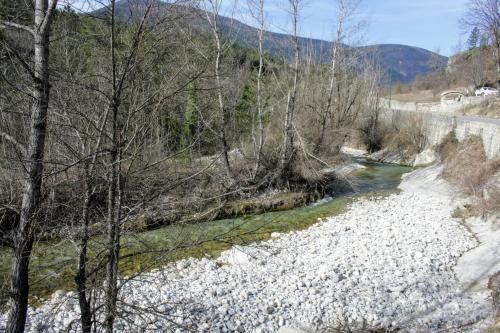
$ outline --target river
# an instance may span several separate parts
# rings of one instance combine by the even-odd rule
[[[121,272],[126,275],[163,266],[175,260],[190,257],[214,256],[236,244],[244,245],[269,238],[275,232],[281,233],[304,229],[316,223],[321,219],[339,214],[345,211],[349,203],[363,196],[384,195],[395,191],[404,173],[410,172],[412,168],[398,165],[373,162],[362,159],[354,160],[365,168],[352,172],[349,178],[355,190],[343,190],[315,203],[307,206],[279,212],[273,212],[233,219],[227,219],[195,224],[171,225],[155,230],[132,235],[125,235],[122,239],[122,255],[137,252],[150,252],[121,261]],[[36,305],[59,289],[74,289],[73,270],[76,260],[75,256],[76,250],[75,244],[69,240],[59,240],[61,241],[41,242],[34,247],[31,263],[31,284],[32,304]],[[0,310],[5,305],[7,284],[5,283],[10,263],[10,249],[0,247],[0,285],[4,286],[0,291]],[[90,247],[96,249],[88,255],[91,259],[99,251],[103,249],[103,239],[98,237],[92,240]],[[88,266],[93,267],[96,262],[91,262]],[[158,253],[158,249],[167,249]]]

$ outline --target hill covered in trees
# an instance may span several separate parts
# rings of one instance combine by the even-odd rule
[[[431,63],[435,57],[442,67],[447,64],[448,58],[418,47],[396,44],[377,44],[373,45],[352,47],[344,44],[345,51],[359,54],[363,60],[368,60],[372,62],[382,70],[388,83],[410,83],[419,75],[430,73],[433,69]],[[219,29],[228,40],[247,48],[254,49],[258,47],[258,29],[233,18],[219,15]],[[176,12],[185,16],[192,26],[206,30],[209,28],[205,19],[207,13],[202,9],[187,6],[167,4],[160,0],[156,0],[156,5],[153,11],[152,15],[160,16],[167,12]],[[276,57],[283,57],[289,60],[293,58],[294,49],[290,41],[291,36],[287,34],[266,31],[263,43],[264,50]],[[317,61],[326,62],[332,57],[333,42],[311,38],[299,37],[298,39],[301,50],[305,56],[310,56]],[[140,18],[146,0],[119,0],[116,5],[117,17],[123,21],[136,20]],[[94,12],[95,16],[102,16],[106,10],[101,9]],[[362,61],[357,65],[362,66]]]

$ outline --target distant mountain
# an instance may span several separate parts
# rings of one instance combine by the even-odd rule
[[[429,64],[431,57],[436,56],[445,68],[448,58],[424,49],[410,46],[394,44],[379,44],[370,46],[354,47],[345,46],[347,50],[361,52],[364,58],[371,60],[383,70],[390,83],[410,83],[420,74],[424,74],[431,71]],[[258,47],[257,29],[234,19],[220,16],[219,26],[222,33],[230,40],[244,47],[254,48]],[[208,26],[204,18],[207,14],[201,10],[183,6],[167,4],[159,0],[155,0],[152,16],[160,17],[167,13],[171,14],[174,12],[187,17],[192,26],[206,30]],[[267,31],[265,35],[264,49],[274,56],[282,56],[289,59],[293,53],[289,35]],[[313,54],[318,61],[326,61],[331,54],[332,42],[322,40],[300,37],[299,42],[304,53]],[[147,0],[121,0],[116,3],[115,11],[118,17],[123,21],[137,19],[142,16]],[[94,15],[102,15],[106,12],[102,9],[94,11]]]
[[[417,75],[424,74],[431,71],[429,64],[432,57],[437,57],[442,68],[445,68],[448,61],[447,57],[438,54],[422,48],[396,44],[380,44],[376,45],[360,47],[367,54],[369,54],[371,59],[375,59],[375,61],[388,75],[393,83],[399,82],[404,83],[413,82]]]

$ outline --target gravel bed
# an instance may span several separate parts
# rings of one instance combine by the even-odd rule
[[[451,205],[446,196],[418,191],[394,194],[387,197],[364,199],[354,202],[346,213],[324,220],[306,230],[284,234],[274,234],[273,238],[251,247],[234,247],[215,260],[205,259],[187,259],[150,273],[125,284],[120,291],[120,311],[134,313],[116,321],[116,332],[277,332],[280,327],[307,327],[312,328],[343,325],[351,327],[424,332],[445,330],[461,332],[479,330],[492,316],[491,300],[487,291],[471,293],[463,291],[453,269],[461,255],[478,245],[466,228],[450,217]],[[73,293],[57,292],[48,303],[37,309],[29,309],[29,332],[61,332],[73,323],[75,330],[78,324],[78,303]]]

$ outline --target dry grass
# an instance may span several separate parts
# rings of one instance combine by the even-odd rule
[[[447,135],[440,144],[435,147],[436,152],[439,157],[440,157],[441,161],[445,161],[449,158],[455,153],[458,148],[459,142],[454,133],[455,132],[451,132],[447,134]]]
[[[460,114],[465,115],[473,116],[477,116],[493,118],[500,118],[500,99],[487,99],[479,105],[472,106],[465,108],[460,111]]]
[[[481,140],[476,137],[471,137],[461,144],[457,144],[456,148],[454,152],[448,152],[448,156],[445,161],[445,168],[443,172],[443,177],[464,191],[465,194],[477,196],[484,190],[489,180],[496,172],[500,171],[500,160],[487,161]]]
[[[488,191],[488,198],[485,198],[484,207],[484,209],[488,211],[489,212],[500,212],[500,185],[499,187],[497,183],[497,186],[492,186]]]
[[[420,91],[416,91],[404,92],[393,94],[390,97],[395,100],[403,102],[440,102],[440,94],[433,90],[422,90]],[[390,96],[385,96],[388,97]]]
[[[445,167],[443,171],[442,176],[453,185],[462,193],[473,198],[475,203],[471,206],[472,213],[476,215],[489,215],[500,211],[500,159],[494,160],[487,160],[481,139],[473,136],[460,143],[450,134],[443,143],[436,148],[444,163]]]

